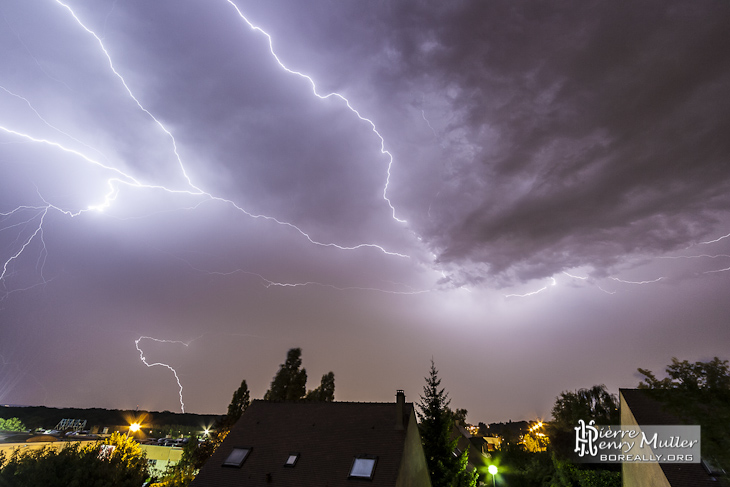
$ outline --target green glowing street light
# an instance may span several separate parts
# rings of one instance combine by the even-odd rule
[[[496,465],[489,465],[488,470],[488,472],[492,475],[493,483],[493,487],[494,487],[495,483],[495,476],[498,472],[498,469]]]

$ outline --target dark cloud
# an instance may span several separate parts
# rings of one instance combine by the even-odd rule
[[[491,274],[512,279],[544,277],[566,268],[591,265],[600,271],[634,253],[672,251],[718,230],[715,215],[728,209],[728,145],[723,136],[730,122],[723,92],[730,82],[728,53],[721,47],[728,36],[725,27],[730,11],[723,5],[690,5],[664,2],[644,5],[598,2],[548,4],[488,2],[436,10],[425,4],[408,6],[416,24],[391,36],[401,64],[393,67],[399,78],[424,80],[423,106],[442,115],[439,125],[442,151],[423,166],[441,181],[424,187],[439,194],[413,194],[421,209],[428,204],[430,220],[415,218],[420,235],[425,235],[443,262],[486,263]]]

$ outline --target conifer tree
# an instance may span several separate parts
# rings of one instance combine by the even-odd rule
[[[423,389],[418,413],[422,442],[433,487],[472,487],[476,485],[477,471],[469,472],[467,450],[457,455],[456,450],[458,438],[451,439],[451,434],[453,422],[449,408],[450,400],[444,388],[440,387],[441,381],[438,377],[438,372],[432,359],[429,375],[426,379],[426,384]]]

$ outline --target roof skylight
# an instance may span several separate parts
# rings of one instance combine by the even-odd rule
[[[298,460],[299,456],[299,453],[290,453],[286,461],[285,466],[292,467],[295,465]]]
[[[223,466],[241,467],[244,462],[249,454],[252,448],[233,448],[232,452],[231,452],[223,463]]]
[[[365,456],[355,457],[352,465],[349,477],[354,478],[373,479],[374,469],[377,461],[377,457]]]

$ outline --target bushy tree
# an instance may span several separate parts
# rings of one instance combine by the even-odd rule
[[[592,420],[599,425],[620,424],[619,405],[616,395],[609,393],[604,384],[572,391],[564,391],[557,398],[552,410],[553,421],[546,426],[554,471],[553,486],[586,486],[617,487],[621,485],[621,477],[618,465],[603,464],[599,467],[572,464],[575,445],[575,429],[580,419],[587,423]]]
[[[438,372],[432,359],[430,369],[418,407],[419,426],[425,455],[433,487],[464,487],[476,485],[477,471],[470,472],[467,465],[469,452],[465,451],[459,455],[455,454],[458,438],[451,439],[453,421],[448,407],[450,400],[444,388],[440,388],[441,380],[438,376]]]
[[[638,372],[645,377],[637,387],[644,389],[673,413],[688,424],[700,424],[702,432],[701,446],[703,458],[714,462],[727,471],[730,471],[730,368],[727,361],[714,357],[711,361],[690,363],[686,360],[680,361],[676,358],[672,358],[672,362],[665,370],[667,377],[659,380],[650,370],[639,368]]]
[[[601,384],[587,389],[581,389],[574,391],[564,391],[556,398],[556,402],[552,409],[553,425],[564,427],[571,430],[578,425],[578,420],[582,419],[587,422],[592,419],[598,424],[603,425],[618,424],[619,420],[618,407],[618,401],[617,396],[608,392],[605,385]]]
[[[110,438],[84,446],[79,443],[70,443],[59,449],[49,446],[38,449],[15,450],[8,458],[0,459],[0,484],[4,487],[20,487],[33,486],[56,487],[82,486],[87,487],[140,487],[148,476],[147,458],[137,443],[132,439],[115,432]]]
[[[554,474],[550,486],[553,487],[622,487],[621,472],[614,468],[613,470],[597,468],[581,468],[567,460],[561,460],[553,455]]]
[[[322,376],[320,386],[308,392],[305,399],[309,401],[315,401],[330,402],[334,401],[334,392],[335,388],[334,373],[330,372]]]
[[[463,426],[467,426],[466,417],[469,412],[465,409],[457,409],[453,411],[449,408],[447,408],[447,413],[453,423],[457,423],[457,422]]]
[[[335,388],[334,373],[330,372],[322,376],[320,386],[307,392],[306,388],[307,376],[306,369],[301,368],[302,363],[300,347],[288,350],[286,361],[282,364],[271,382],[270,389],[264,394],[264,400],[273,401],[298,401],[302,400],[315,401],[333,401]]]
[[[601,384],[573,391],[564,391],[557,398],[552,410],[553,421],[546,428],[553,451],[562,459],[572,456],[574,445],[574,428],[579,425],[578,420],[584,420],[587,424],[591,419],[600,425],[618,424],[620,422],[617,397],[607,391],[606,386]]]
[[[691,363],[686,360],[680,361],[673,356],[672,363],[666,367],[667,378],[657,379],[653,373],[647,369],[637,368],[638,372],[644,376],[638,387],[645,389],[654,389],[684,391],[690,392],[703,391],[714,393],[727,394],[730,390],[730,368],[727,360],[720,360],[717,356],[708,362],[700,362]]]
[[[7,419],[0,418],[0,431],[22,431],[26,430],[25,425],[21,422],[19,418],[15,417]]]
[[[276,374],[271,382],[270,389],[265,392],[264,400],[273,401],[298,401],[305,397],[306,393],[306,388],[307,374],[305,369],[300,369],[302,362],[300,348],[293,348],[288,351],[285,363],[280,365],[280,369]]]

